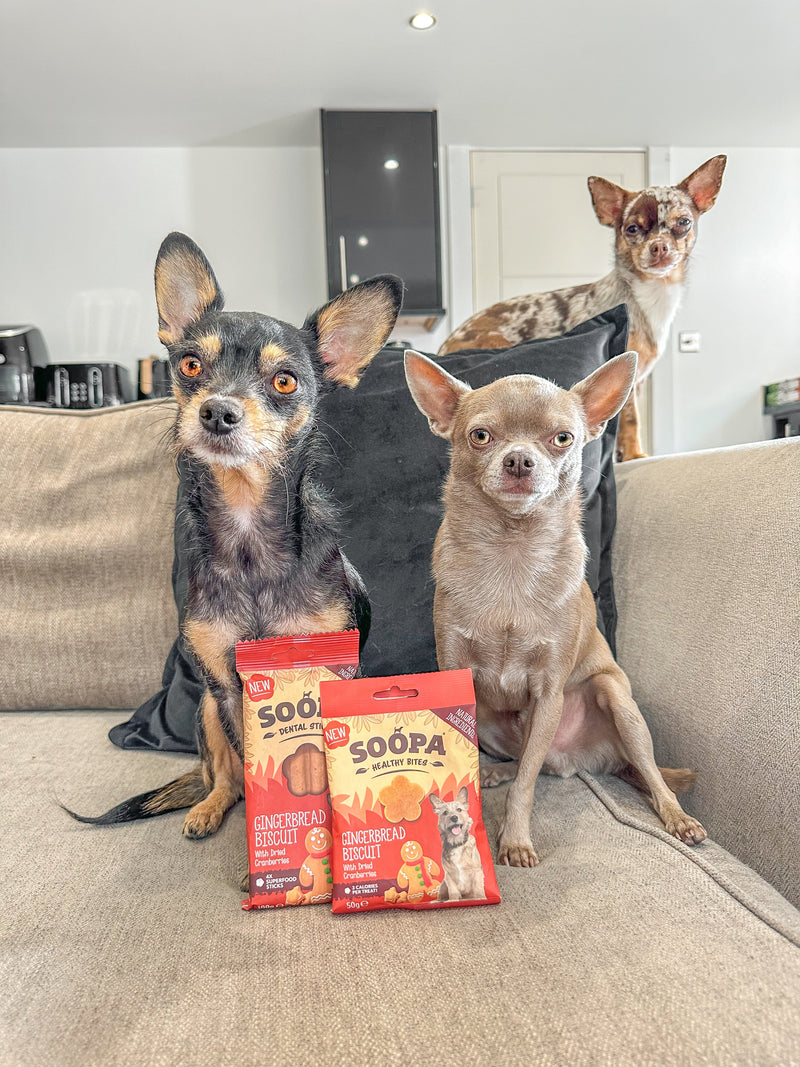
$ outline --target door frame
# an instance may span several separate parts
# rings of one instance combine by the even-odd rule
[[[449,318],[451,332],[475,312],[473,293],[473,241],[470,158],[471,152],[644,152],[648,184],[667,185],[672,183],[670,150],[669,146],[503,147],[468,145],[448,145],[446,165],[448,250]],[[651,440],[645,447],[654,455],[668,454],[674,450],[674,392],[672,344],[670,339],[667,350],[657,363],[646,385],[650,395],[650,414]]]

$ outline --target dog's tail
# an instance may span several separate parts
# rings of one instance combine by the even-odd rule
[[[61,804],[62,808],[77,821],[98,825],[110,825],[152,817],[168,812],[192,806],[207,796],[210,790],[204,780],[201,767],[199,764],[195,769],[161,787],[135,796],[119,804],[103,814],[95,817],[80,815]]]
[[[697,776],[695,772],[685,768],[676,769],[659,767],[658,769],[668,787],[677,794],[685,792],[691,789],[695,783]],[[628,764],[615,773],[624,781],[630,784],[643,793],[649,796],[650,791],[638,769]]]

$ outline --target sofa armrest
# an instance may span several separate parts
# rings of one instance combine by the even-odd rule
[[[653,735],[657,763],[663,766],[692,766],[699,779],[687,801],[688,810],[702,820],[711,836],[758,871],[790,899],[800,905],[800,853],[796,842],[800,819],[800,440],[788,440],[630,462],[617,467],[618,515],[613,567],[618,612],[617,651]]]

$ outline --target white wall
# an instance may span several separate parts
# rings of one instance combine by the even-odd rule
[[[795,148],[729,149],[728,162],[717,204],[700,221],[687,294],[672,331],[673,451],[686,451],[760,440],[767,433],[761,411],[761,385],[800,374],[800,149]],[[669,156],[672,181],[679,182],[706,159],[722,150],[719,145],[708,148],[672,148]],[[702,348],[699,354],[677,353],[677,334],[683,330],[700,331]]]
[[[317,148],[213,148],[189,150],[189,202],[192,229],[188,232],[208,254],[231,309],[260,311],[296,325],[327,299],[323,187],[321,156]]]
[[[0,202],[3,212],[3,229],[0,248],[0,322],[5,324],[29,322],[41,327],[54,361],[80,359],[81,353],[74,350],[69,328],[73,298],[82,290],[125,288],[138,292],[141,305],[138,327],[128,340],[125,355],[132,360],[158,348],[152,292],[153,260],[160,241],[170,229],[190,227],[187,152],[181,149],[119,149],[111,150],[5,149],[0,152]]]
[[[159,350],[152,285],[153,262],[160,241],[171,229],[182,229],[198,241],[213,263],[231,308],[261,310],[296,323],[326,298],[323,201],[320,151],[314,148],[257,148],[155,149],[0,149],[0,204],[4,205],[0,248],[0,323],[32,322],[42,328],[54,360],[81,358],[69,328],[72,301],[84,290],[125,287],[138,295],[139,321],[116,358],[133,369],[137,358]],[[765,435],[760,392],[762,384],[800,373],[800,149],[732,149],[718,204],[701,221],[688,294],[675,322],[669,354],[656,369],[654,395],[656,451],[682,451],[756,440]],[[451,145],[444,166],[442,214],[445,276],[452,280],[445,297],[455,325],[472,312],[468,148]],[[675,147],[659,151],[659,181],[678,181],[724,145],[704,148]],[[452,326],[448,318],[433,334],[403,326],[395,333],[425,351],[435,351]],[[696,330],[702,333],[702,351],[696,356],[676,353],[678,330]]]
[[[87,290],[129,289],[138,296],[139,318],[118,351],[106,355],[134,369],[137,358],[160,350],[152,281],[155,256],[161,240],[170,230],[181,229],[197,240],[212,262],[231,308],[261,310],[296,323],[326,299],[322,179],[319,151],[311,148],[266,148],[154,149],[0,149],[0,202],[3,206],[3,232],[0,241],[0,324],[31,322],[42,328],[53,360],[80,360],[79,336],[70,331],[77,294]]]
[[[321,150],[317,148],[222,148],[0,149],[0,203],[3,207],[3,231],[0,240],[0,324],[33,323],[42,329],[53,361],[78,361],[99,355],[82,349],[81,317],[76,310],[82,292],[123,289],[133,294],[138,309],[118,351],[105,351],[102,357],[128,366],[135,384],[136,359],[160,351],[152,279],[156,252],[163,237],[174,228],[188,233],[207,253],[231,309],[262,311],[296,324],[327,299]],[[404,325],[395,334],[426,351],[434,351],[450,330],[446,319],[433,334]],[[443,238],[446,242],[446,192],[443,188]]]

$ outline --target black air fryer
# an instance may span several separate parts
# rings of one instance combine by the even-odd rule
[[[14,326],[0,326],[0,404],[28,404],[35,401],[35,369],[45,367],[48,362],[48,351],[41,333],[37,328],[30,325],[18,325]]]
[[[49,405],[61,408],[86,409],[116,406],[126,403],[131,399],[129,377],[126,369],[115,363],[68,363],[50,365],[36,372],[37,384],[37,395]]]

